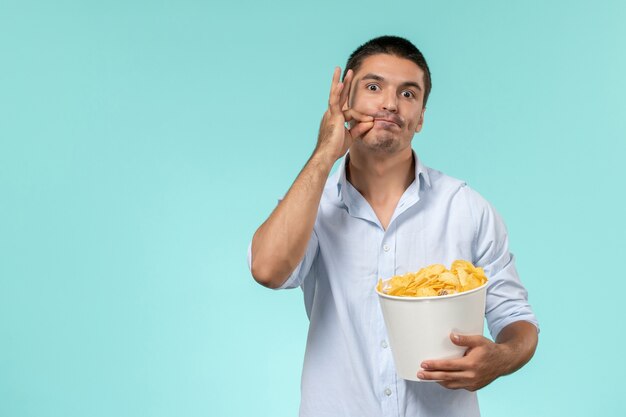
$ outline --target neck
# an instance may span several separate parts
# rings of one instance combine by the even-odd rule
[[[413,156],[412,149],[409,147],[404,150],[390,155],[386,154],[364,153],[352,148],[349,155],[349,162],[346,168],[348,181],[371,203],[377,204],[398,199],[415,179],[415,162]]]

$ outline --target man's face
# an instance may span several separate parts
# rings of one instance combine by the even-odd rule
[[[424,83],[423,70],[410,60],[387,54],[378,54],[367,57],[354,75],[351,87],[349,106],[357,111],[367,115],[373,116],[375,120],[373,128],[363,135],[360,141],[354,143],[358,146],[363,145],[372,150],[392,153],[410,147],[410,143],[414,134],[420,131],[423,124],[424,108],[423,104],[424,90]]]

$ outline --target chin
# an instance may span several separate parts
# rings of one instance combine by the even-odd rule
[[[399,142],[398,138],[394,137],[393,135],[376,132],[370,132],[364,136],[362,138],[361,142],[364,147],[371,151],[380,152],[391,153],[395,151],[399,147]]]

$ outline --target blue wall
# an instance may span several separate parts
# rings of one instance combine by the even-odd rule
[[[436,2],[318,1],[300,5],[295,2],[105,1],[0,1],[0,417],[189,416],[285,416],[297,414],[300,376],[307,326],[300,290],[273,292],[254,284],[244,261],[250,237],[289,186],[313,149],[333,70],[358,44],[380,34],[397,34],[413,40],[427,56],[434,77],[423,131],[414,138],[414,147],[426,164],[465,180],[494,204],[507,222],[518,267],[542,326],[538,353],[528,366],[479,392],[484,416],[616,416],[625,414],[623,309],[625,202],[626,84],[626,3],[618,1]]]

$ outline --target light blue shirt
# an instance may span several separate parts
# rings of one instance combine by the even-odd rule
[[[402,195],[386,231],[381,225],[369,203],[346,179],[345,158],[336,172],[328,179],[323,192],[314,228],[305,256],[281,288],[302,287],[306,311],[310,322],[302,375],[300,417],[321,417],[480,416],[476,393],[463,390],[449,390],[436,383],[407,381],[397,376],[377,295],[374,289],[378,279],[416,271],[429,264],[440,263],[449,266],[456,259],[466,259],[482,267],[489,278],[485,313],[490,333],[494,339],[504,327],[513,322],[521,320],[537,323],[515,268],[513,255],[509,252],[507,231],[500,217],[485,199],[463,182],[426,167],[416,157],[415,180]]]

